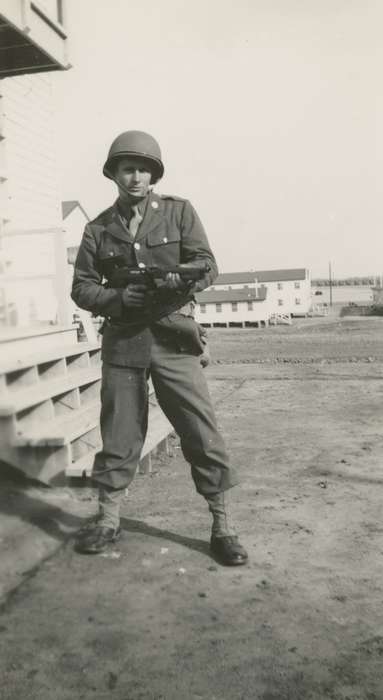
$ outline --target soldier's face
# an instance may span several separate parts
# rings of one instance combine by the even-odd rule
[[[121,198],[143,198],[148,192],[151,181],[152,174],[148,168],[148,163],[143,159],[132,157],[134,158],[121,158],[117,165],[114,173],[115,179],[118,185]]]

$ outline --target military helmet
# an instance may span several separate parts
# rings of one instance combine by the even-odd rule
[[[136,156],[148,161],[149,168],[152,173],[152,184],[154,184],[164,175],[164,166],[161,159],[161,151],[158,143],[150,134],[140,131],[127,131],[120,134],[113,142],[109,150],[108,157],[103,169],[103,174],[108,178],[113,179],[113,167],[119,158]]]

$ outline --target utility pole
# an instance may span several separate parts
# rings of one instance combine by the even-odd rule
[[[331,260],[329,263],[329,284],[330,302],[330,306],[331,308],[333,304],[332,299],[332,275]]]

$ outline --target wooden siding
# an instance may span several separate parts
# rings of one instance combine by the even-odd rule
[[[43,322],[54,323],[58,320],[63,323],[71,322],[67,312],[66,255],[62,227],[61,200],[55,146],[51,78],[45,75],[31,75],[5,79],[0,84],[3,137],[0,143],[0,167],[4,176],[0,181],[0,200],[7,203],[1,229],[1,258],[4,276],[0,280],[2,292],[2,325],[32,325]],[[26,231],[20,236],[20,230]]]
[[[1,86],[4,129],[5,137],[2,144],[5,151],[5,173],[7,180],[9,203],[9,216],[12,228],[34,228],[56,226],[61,222],[61,202],[54,145],[54,127],[51,83],[48,76],[23,76],[2,81]]]

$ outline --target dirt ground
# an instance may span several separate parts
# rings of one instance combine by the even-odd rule
[[[204,501],[196,495],[176,439],[172,440],[172,457],[157,459],[152,475],[137,477],[124,504],[122,541],[102,557],[76,555],[68,534],[96,504],[91,489],[68,489],[61,505],[59,500],[39,518],[33,509],[34,525],[62,546],[5,598],[0,614],[0,700],[110,700],[383,700],[383,508],[383,441],[382,418],[383,382],[383,319],[297,319],[293,326],[256,330],[211,330],[210,339],[214,362],[207,371],[220,425],[242,484],[231,492],[230,503],[237,530],[251,557],[248,567],[223,568],[208,555],[209,517]],[[20,485],[14,485],[14,513],[25,518],[26,497]],[[71,516],[63,505],[70,499]]]

